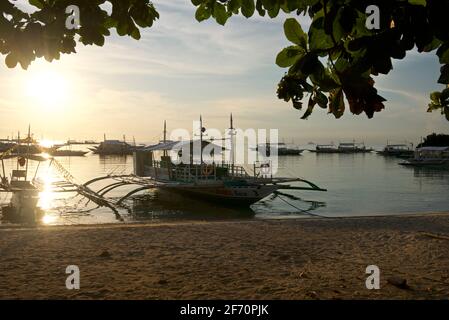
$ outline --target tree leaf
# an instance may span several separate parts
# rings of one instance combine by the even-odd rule
[[[296,19],[294,18],[290,18],[285,21],[284,26],[284,32],[288,40],[296,44],[305,49],[307,49],[307,35],[302,29],[300,25]]]
[[[442,67],[441,68],[441,75],[439,79],[438,78],[438,83],[443,84],[449,84],[449,64],[447,64]]]
[[[44,2],[43,4],[42,0],[28,0],[29,3],[34,6],[40,9],[43,9],[44,7]]]
[[[294,63],[303,57],[305,53],[303,49],[301,47],[297,46],[290,46],[288,47],[283,49],[278,55],[276,59],[276,64],[280,67],[284,68],[292,66]]]
[[[319,51],[328,50],[334,47],[334,44],[330,35],[326,34],[324,27],[324,18],[319,18],[313,22],[309,30],[310,46],[310,50],[317,50]]]
[[[228,15],[225,6],[217,2],[215,2],[214,9],[214,15],[217,22],[221,25],[225,25],[226,22],[228,18]]]
[[[208,8],[205,4],[201,4],[197,9],[195,15],[196,20],[200,22],[209,19],[212,13],[209,7]]]
[[[439,58],[440,63],[443,64],[449,64],[449,42],[442,44],[438,50],[437,49],[437,54]]]
[[[15,68],[17,66],[18,62],[18,61],[14,54],[12,53],[11,53],[6,56],[5,62],[8,68]]]
[[[254,0],[242,0],[242,4],[241,11],[243,15],[247,18],[251,17],[254,13],[256,8],[255,9],[255,4]]]
[[[344,114],[345,108],[344,98],[342,88],[337,88],[339,89],[335,89],[330,92],[329,103],[329,112],[333,114],[337,119],[342,117],[341,116]]]
[[[427,5],[427,1],[425,0],[408,0],[408,4],[409,3],[412,5],[416,5],[425,6]]]

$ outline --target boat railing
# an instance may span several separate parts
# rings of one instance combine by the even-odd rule
[[[248,179],[259,176],[256,174],[250,175],[244,167],[227,163],[195,164],[175,164],[166,161],[152,160],[151,165],[154,176],[160,178],[165,175],[170,180],[186,182],[191,182],[209,180],[219,180],[223,178],[232,179]],[[254,166],[255,173],[263,166]]]
[[[195,182],[201,180],[217,180],[217,169],[215,165],[177,165],[179,166],[174,166],[172,170],[170,171],[172,180],[187,182]]]

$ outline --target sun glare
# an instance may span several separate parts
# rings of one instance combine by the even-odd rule
[[[50,148],[54,146],[55,145],[55,141],[46,139],[39,141],[39,145],[46,148]]]
[[[46,71],[44,72],[40,72],[35,74],[30,77],[27,83],[26,90],[27,95],[32,99],[33,103],[37,103],[40,107],[51,108],[60,108],[64,107],[65,102],[68,97],[68,87],[67,82],[64,76],[55,72]]]

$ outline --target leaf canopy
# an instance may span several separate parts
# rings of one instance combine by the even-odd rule
[[[219,2],[225,6],[229,17],[240,14],[248,18],[257,12],[261,16],[277,17],[281,11],[289,15],[284,24],[284,32],[286,37],[293,45],[282,50],[275,59],[277,65],[288,70],[278,86],[278,98],[292,102],[294,108],[302,110],[302,99],[309,95],[308,107],[302,118],[307,119],[317,104],[339,119],[347,109],[356,115],[364,113],[370,118],[385,108],[385,99],[379,95],[375,87],[374,78],[380,74],[389,74],[393,68],[392,59],[405,59],[408,52],[415,49],[421,53],[436,52],[442,66],[440,71],[439,84],[449,87],[449,24],[446,19],[449,9],[449,0],[216,0],[193,0],[193,4],[200,7],[207,5],[215,19],[212,3]],[[432,111],[439,110],[449,121],[449,109],[448,88],[437,94],[433,94],[428,110]],[[366,26],[368,16],[365,12],[369,5],[376,5],[380,11],[380,29],[369,30]],[[304,31],[296,17],[300,15],[308,15],[312,22],[308,31]],[[347,102],[349,108],[344,107]],[[323,66],[323,57],[326,62]]]

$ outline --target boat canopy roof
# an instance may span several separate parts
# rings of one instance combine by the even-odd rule
[[[17,158],[23,158],[34,161],[40,162],[44,162],[50,159],[42,156],[27,154],[22,155],[18,154],[14,154],[12,155],[6,155],[2,157],[0,157],[3,160]]]
[[[106,140],[101,143],[110,144],[128,144],[124,141],[116,140]]]
[[[189,144],[192,146],[195,143],[199,143],[200,140],[192,140],[188,141],[171,141],[161,142],[155,145],[151,145],[141,149],[139,150],[143,151],[161,151],[180,150],[185,146]],[[224,150],[226,149],[221,146],[219,146],[208,141],[202,141],[202,148],[204,148],[212,144],[214,149],[219,149]]]
[[[317,145],[318,148],[334,148],[337,147],[333,144],[326,144],[328,145],[324,144],[320,144],[322,145]]]
[[[431,146],[427,147],[423,147],[416,150],[418,151],[449,151],[449,146],[443,147],[434,147]]]

